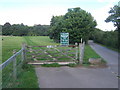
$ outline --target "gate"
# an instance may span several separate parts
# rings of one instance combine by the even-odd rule
[[[52,63],[58,63],[60,64],[65,63],[63,64],[67,63],[65,64],[73,63],[77,63],[78,61],[78,46],[76,45],[70,45],[66,46],[58,45],[51,45],[47,46],[27,46],[28,50],[28,58],[26,58],[30,60],[29,64],[44,64],[49,63],[47,64]]]

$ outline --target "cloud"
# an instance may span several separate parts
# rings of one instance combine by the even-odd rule
[[[110,30],[108,31],[112,30],[115,30],[115,28],[112,22],[108,23],[105,22],[106,19],[109,15],[108,10],[109,12],[110,8],[114,6],[113,4],[107,4],[106,6],[92,10],[91,13],[96,21],[97,21],[98,25],[97,28],[99,28],[103,30]],[[103,0],[103,1],[104,1],[105,0]]]
[[[99,2],[105,2],[109,3],[118,2],[120,0],[96,0]]]
[[[31,25],[31,26],[35,24],[50,24],[50,21],[53,15],[55,16],[58,15],[63,15],[67,12],[67,8],[65,7],[36,7],[32,8],[34,7],[29,8],[31,7],[23,9],[17,9],[19,8],[15,9],[2,11],[2,13],[0,15],[1,18],[0,23],[1,24],[3,25],[5,22],[10,22],[12,24],[17,24],[24,23],[26,25]]]
[[[58,0],[50,0],[48,3],[48,0],[15,0],[9,0],[9,3],[8,0],[0,0],[0,3],[5,3],[6,5],[8,2],[8,5],[1,7],[1,4],[0,5],[1,12],[0,17],[0,24],[2,24],[2,25],[7,22],[10,22],[12,24],[17,24],[24,23],[26,25],[43,24],[50,24],[50,21],[53,15],[56,16],[60,15],[64,15],[67,11],[68,8],[77,6],[84,7],[87,11],[91,12],[91,13],[93,16],[97,21],[98,25],[97,27],[103,30],[110,30],[115,29],[112,23],[105,23],[104,20],[109,16],[108,11],[111,9],[109,8],[115,6],[113,5],[114,3],[112,2],[117,2],[117,0]],[[91,5],[87,2],[91,2],[92,4],[91,8],[90,6]],[[17,3],[21,3],[22,4],[17,4]],[[96,3],[95,5],[93,4]],[[24,2],[24,6],[23,4]],[[52,3],[53,2],[55,3]],[[104,6],[105,5],[107,6]]]

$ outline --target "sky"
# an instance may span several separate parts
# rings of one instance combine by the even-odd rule
[[[111,23],[107,23],[104,21],[109,15],[108,11],[109,11],[111,7],[118,4],[119,0],[0,0],[0,25],[4,25],[7,21],[8,22],[11,24],[19,24],[23,23],[25,25],[32,26],[36,24],[46,25],[50,25],[50,21],[53,15],[54,16],[65,15],[65,13],[67,13],[68,8],[72,8],[79,7],[84,10],[91,13],[94,18],[97,22],[97,28],[98,28],[105,31],[115,30],[115,28],[112,22]]]

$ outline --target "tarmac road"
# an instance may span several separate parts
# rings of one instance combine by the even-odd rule
[[[92,42],[93,41],[89,41],[89,44],[96,52],[97,53],[105,60],[106,60],[110,70],[111,70],[111,72],[117,75],[118,75],[118,53],[114,51],[102,46]],[[119,54],[119,56],[120,56],[120,55]]]
[[[117,54],[112,51],[105,48],[99,45],[90,42],[91,47],[106,60],[107,60],[109,67],[107,68],[87,68],[79,67],[73,68],[65,66],[63,67],[50,68],[44,67],[37,67],[35,68],[38,79],[39,87],[42,88],[118,88],[118,79],[116,74],[118,69],[118,63]]]
[[[117,88],[118,86],[118,80],[115,75],[111,73],[108,69],[109,68],[99,69],[101,68],[97,69],[79,68],[81,67],[77,68],[66,67],[68,66],[64,67],[60,67],[52,68],[40,67],[36,68],[36,72],[39,80],[39,87],[42,88]]]

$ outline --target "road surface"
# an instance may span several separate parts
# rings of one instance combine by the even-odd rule
[[[93,41],[89,41],[90,46],[97,52],[95,53],[97,53],[105,60],[106,60],[110,70],[111,70],[111,72],[117,75],[118,75],[118,53],[114,51],[102,46],[92,42]]]
[[[117,72],[118,63],[117,54],[112,51],[98,45],[94,43],[90,43],[92,48],[96,50],[96,52],[102,56],[105,60],[107,60],[109,67],[107,68],[87,68],[79,67],[73,68],[65,66],[63,67],[50,68],[44,67],[37,67],[35,68],[38,79],[39,87],[42,88],[118,88],[118,79],[116,74]]]

